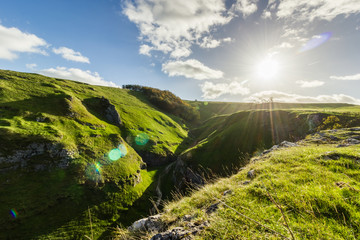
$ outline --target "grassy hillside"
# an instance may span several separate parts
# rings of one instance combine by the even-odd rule
[[[191,105],[199,110],[200,115],[200,119],[203,121],[208,119],[212,117],[227,114],[231,114],[239,111],[254,110],[296,110],[312,112],[324,112],[330,114],[336,112],[360,112],[360,106],[356,105],[340,103],[276,103],[278,102],[270,103],[248,103],[226,102],[210,102],[192,101],[188,101]]]
[[[40,75],[0,70],[0,193],[1,197],[0,216],[0,238],[23,239],[56,237],[76,239],[83,239],[85,234],[90,235],[89,220],[89,209],[91,214],[95,236],[99,237],[106,228],[118,220],[135,201],[141,197],[155,179],[156,171],[148,172],[142,158],[137,154],[147,152],[151,157],[164,158],[171,157],[187,135],[187,131],[177,118],[160,111],[141,95],[127,90],[89,85],[71,81],[46,77]],[[103,96],[113,106],[120,116],[121,124],[110,121],[105,110]],[[12,209],[18,213],[16,219],[11,212]]]
[[[186,233],[189,237],[197,228],[197,232],[193,239],[360,239],[360,233],[360,159],[360,149],[360,127],[351,129],[329,130],[310,135],[304,140],[297,142],[297,146],[282,148],[278,148],[260,156],[252,158],[250,163],[236,174],[229,178],[220,179],[199,189],[193,191],[191,195],[166,204],[165,210],[162,214],[160,232],[179,234]],[[130,232],[123,230],[116,231],[119,239],[146,239],[156,234],[156,232]]]
[[[331,113],[285,110],[258,110],[254,111],[243,111],[232,114],[213,117],[204,122],[197,128],[192,129],[191,132],[195,139],[194,145],[181,154],[181,158],[183,162],[194,170],[200,166],[203,169],[208,169],[217,174],[221,174],[235,167],[241,167],[245,165],[251,156],[285,140],[290,141],[295,141],[301,139],[307,134],[316,130],[355,126],[360,124],[360,114],[355,112],[337,112]]]
[[[307,183],[311,175],[301,174],[302,169],[307,168],[319,171],[315,160],[322,150],[333,149],[333,141],[339,141],[349,134],[358,134],[356,130],[334,133],[329,137],[323,132],[318,142],[315,136],[298,147],[269,154],[247,165],[251,157],[284,140],[296,141],[302,138],[309,132],[360,125],[360,108],[354,105],[342,104],[253,104],[190,102],[191,106],[169,92],[143,87],[148,93],[124,89],[95,86],[67,80],[45,77],[41,75],[0,70],[0,239],[83,239],[87,236],[96,239],[107,239],[117,225],[128,225],[135,220],[148,214],[152,205],[149,199],[164,200],[175,187],[186,187],[186,180],[203,181],[199,169],[224,176],[238,167],[246,167],[238,175],[214,185],[204,187],[204,191],[174,204],[179,204],[179,210],[173,204],[167,205],[167,225],[184,224],[177,220],[184,214],[195,214],[195,219],[217,221],[220,229],[238,219],[237,214],[230,214],[230,220],[219,210],[212,219],[200,210],[212,201],[207,192],[207,188],[219,198],[216,192],[223,184],[233,191],[228,203],[233,207],[239,198],[249,199],[250,204],[243,206],[249,209],[265,206],[270,209],[270,213],[265,211],[262,219],[278,230],[279,226],[272,222],[271,212],[279,216],[264,195],[264,191],[255,178],[254,184],[240,185],[254,194],[237,191],[235,187],[250,168],[257,168],[256,173],[265,174],[262,180],[267,188],[275,191],[270,183],[277,172],[282,179],[276,187],[282,191],[287,190],[287,181],[294,178],[289,186],[297,187],[296,183]],[[213,225],[200,236],[206,238],[230,234],[228,239],[234,239],[240,228],[237,222],[228,234]],[[344,158],[347,165],[352,158],[357,164],[356,147],[339,148],[340,159]],[[305,216],[305,221],[323,221],[327,226],[335,214],[325,215],[330,206],[324,205],[326,209],[322,211],[319,204],[319,219],[311,220]],[[357,218],[348,213],[355,205],[343,213],[346,223],[357,224]],[[329,174],[336,165],[327,164],[319,175]],[[357,178],[356,167],[345,174]],[[255,233],[261,228],[255,226],[243,227]],[[301,203],[288,203],[300,212]],[[281,192],[279,198],[285,205],[286,194]],[[316,204],[309,200],[313,190],[309,191],[305,197],[311,204]],[[294,172],[300,176],[291,176],[281,171]],[[188,122],[200,115],[200,122]],[[261,207],[253,213],[261,217]],[[298,169],[295,160],[302,159]],[[337,210],[347,208],[335,205]],[[295,195],[289,199],[298,199],[299,195]],[[335,221],[333,231],[339,226]],[[207,199],[197,196],[202,193]],[[258,192],[263,194],[258,200]],[[327,184],[326,179],[320,184]],[[315,146],[324,143],[320,148]],[[308,211],[306,203],[303,207]],[[266,176],[271,175],[271,181]]]

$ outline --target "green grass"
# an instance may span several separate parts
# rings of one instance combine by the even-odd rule
[[[216,116],[227,114],[232,114],[236,112],[242,111],[253,110],[289,110],[315,112],[319,112],[331,114],[335,112],[340,113],[360,113],[360,106],[356,105],[340,103],[278,103],[276,102],[272,104],[264,103],[260,104],[256,103],[248,103],[226,102],[212,102],[192,101],[188,101],[191,105],[199,110],[200,114],[200,119],[204,121],[211,117]]]
[[[50,238],[83,239],[85,234],[90,236],[88,210],[89,206],[94,222],[94,233],[97,238],[105,238],[110,228],[125,221],[128,209],[137,201],[148,202],[142,196],[146,192],[148,196],[152,194],[150,186],[154,180],[154,173],[141,170],[142,182],[134,187],[133,180],[143,164],[138,152],[148,152],[160,157],[172,156],[187,136],[187,131],[181,119],[164,113],[149,103],[145,97],[122,89],[96,86],[65,80],[46,77],[34,74],[0,70],[0,155],[11,156],[25,149],[32,143],[44,143],[57,144],[59,147],[77,152],[69,167],[63,170],[50,167],[60,159],[53,159],[46,153],[33,157],[25,168],[19,168],[9,171],[5,169],[14,165],[7,163],[0,163],[0,170],[6,171],[0,175],[1,188],[0,225],[0,238],[34,239],[39,238]],[[122,122],[122,127],[116,126],[106,120],[103,109],[99,108],[99,99],[104,96],[113,104],[120,115]],[[110,150],[117,147],[120,143],[126,145],[128,152],[126,156],[115,162],[110,163],[107,156]],[[101,176],[94,182],[94,176],[89,176],[89,164],[101,163]],[[135,142],[135,138],[140,132],[149,135],[149,142],[144,146],[138,146]],[[48,165],[48,170],[35,172],[31,170],[39,164]],[[16,209],[19,215],[16,219],[11,218],[10,209]],[[139,215],[148,213],[147,209],[139,209]]]
[[[0,70],[0,157],[12,156],[27,149],[31,143],[44,143],[76,152],[69,166],[63,169],[55,167],[60,158],[50,156],[48,152],[27,158],[27,166],[7,170],[15,164],[7,162],[0,163],[0,239],[82,239],[93,234],[95,239],[107,239],[118,225],[126,226],[137,219],[148,214],[152,205],[149,199],[155,196],[155,186],[160,178],[163,197],[169,197],[173,187],[172,181],[181,169],[172,168],[167,174],[163,174],[166,166],[144,170],[142,156],[157,159],[181,157],[189,167],[195,169],[200,165],[211,172],[222,173],[225,165],[232,172],[231,167],[245,166],[249,157],[282,140],[295,140],[304,136],[309,131],[308,115],[337,116],[342,127],[359,125],[359,106],[344,104],[273,104],[271,110],[268,104],[190,102],[193,106],[198,107],[202,122],[198,125],[188,123],[176,116],[160,110],[149,102],[147,98],[139,93],[123,89],[95,86],[77,82],[46,77],[40,75]],[[315,232],[303,233],[312,224],[319,224],[318,232],[329,229],[329,236],[348,233],[350,228],[358,235],[358,216],[353,213],[359,202],[353,195],[352,188],[341,196],[352,201],[343,203],[338,192],[326,185],[346,175],[350,179],[347,183],[358,190],[358,165],[353,162],[355,147],[340,149],[342,158],[335,164],[329,164],[316,157],[324,151],[332,150],[335,146],[327,145],[317,147],[318,141],[310,138],[302,147],[272,153],[271,157],[249,165],[237,175],[213,185],[205,186],[202,192],[166,206],[167,218],[172,221],[185,214],[196,214],[197,219],[208,219],[215,223],[199,237],[207,238],[211,236],[228,239],[236,239],[237,234],[250,237],[252,233],[275,238],[271,233],[262,231],[261,227],[248,224],[229,208],[222,208],[209,218],[202,209],[214,201],[214,197],[221,198],[221,192],[231,188],[234,194],[222,199],[230,206],[240,211],[237,201],[251,211],[246,213],[286,235],[284,229],[277,219],[281,218],[277,209],[267,197],[265,187],[273,194],[277,193],[279,201],[285,208],[297,236],[316,236]],[[122,125],[117,126],[107,120],[100,100],[104,96],[113,104],[121,117]],[[128,151],[127,155],[114,162],[109,161],[108,152],[123,143]],[[256,168],[259,174],[250,185],[241,185],[249,168]],[[138,134],[146,134],[150,139],[144,146],[137,145],[135,139]],[[340,220],[331,207],[328,198],[335,201],[336,210],[345,216]],[[312,218],[308,216],[309,206],[320,209]],[[322,129],[334,127],[334,122],[316,127]],[[11,218],[10,209],[15,209],[18,213],[17,218]],[[140,173],[142,181],[134,187],[134,183]],[[318,196],[318,186],[327,191]],[[304,211],[305,218],[295,214],[295,210],[299,212]],[[39,164],[45,166],[45,170],[35,170]],[[294,195],[287,196],[285,191],[293,190]],[[340,132],[332,134],[340,138],[344,137]],[[89,209],[93,230],[91,234],[90,226]],[[235,226],[227,229],[227,223]],[[99,173],[94,175],[96,165]]]
[[[281,239],[281,237],[272,231],[264,229],[263,225],[291,239],[289,228],[297,239],[358,239],[360,235],[360,153],[359,145],[340,148],[336,148],[336,144],[330,143],[317,144],[312,142],[312,137],[310,136],[297,147],[276,150],[269,154],[255,158],[243,169],[232,177],[221,179],[198,190],[194,190],[191,195],[167,204],[162,219],[169,224],[168,229],[178,226],[186,226],[187,223],[182,220],[183,216],[190,215],[194,218],[193,222],[209,221],[211,225],[194,238],[197,239]],[[220,201],[218,210],[208,215],[205,210],[211,205]],[[255,176],[252,180],[247,177],[247,172],[255,169]],[[343,136],[348,136],[349,131],[342,130],[336,134]],[[332,159],[326,158],[336,153],[337,158]],[[224,196],[223,193],[228,190],[232,190],[230,194]],[[284,218],[289,222],[287,228]],[[256,220],[260,225],[248,219]],[[360,132],[356,132],[356,136],[360,136]],[[280,207],[285,214],[281,214]],[[250,180],[249,184],[243,183]]]
[[[216,116],[209,119],[200,126],[191,130],[191,134],[195,137],[195,143],[193,146],[182,153],[182,159],[195,170],[199,165],[206,169],[209,168],[213,173],[220,174],[227,172],[223,169],[230,169],[234,167],[241,167],[245,165],[250,157],[268,148],[285,140],[290,141],[295,141],[305,137],[305,135],[318,129],[332,128],[332,124],[323,125],[323,121],[319,122],[315,128],[311,123],[311,119],[314,114],[320,116],[325,119],[329,116],[337,116],[339,119],[340,127],[348,127],[360,124],[359,113],[331,113],[335,115],[327,113],[287,110],[258,110],[254,111],[242,111],[232,114]]]

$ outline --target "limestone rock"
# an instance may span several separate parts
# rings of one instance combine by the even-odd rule
[[[104,109],[105,117],[109,122],[118,126],[120,126],[122,123],[120,116],[115,107],[113,104],[111,104],[109,100],[103,97],[101,99],[101,104]]]
[[[159,214],[157,215],[149,216],[149,217],[141,219],[133,223],[128,229],[131,231],[151,231],[156,232],[160,231],[163,227],[164,224],[163,223],[161,220],[161,215]]]

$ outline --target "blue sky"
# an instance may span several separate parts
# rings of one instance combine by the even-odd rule
[[[99,85],[118,86],[125,84],[139,84],[169,90],[184,99],[191,99],[222,101],[257,101],[273,97],[276,101],[291,102],[344,102],[360,104],[360,46],[360,0],[311,0],[148,0],[65,0],[61,1],[31,0],[2,0],[0,4],[0,68],[18,71],[33,72],[55,77],[71,79]]]

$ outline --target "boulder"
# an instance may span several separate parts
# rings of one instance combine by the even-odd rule
[[[151,240],[190,240],[194,238],[192,237],[198,234],[198,233],[210,225],[209,224],[206,220],[205,222],[198,224],[191,223],[187,224],[187,228],[181,227],[176,227],[170,230],[163,232],[157,234],[152,237]]]
[[[149,217],[141,219],[133,223],[128,229],[131,231],[149,231],[156,232],[160,231],[163,227],[164,224],[163,223],[161,220],[161,215],[159,214],[157,215],[149,216]]]
[[[120,116],[115,107],[113,104],[111,104],[109,100],[103,97],[101,99],[101,104],[104,110],[106,120],[115,125],[120,126],[122,123]]]

